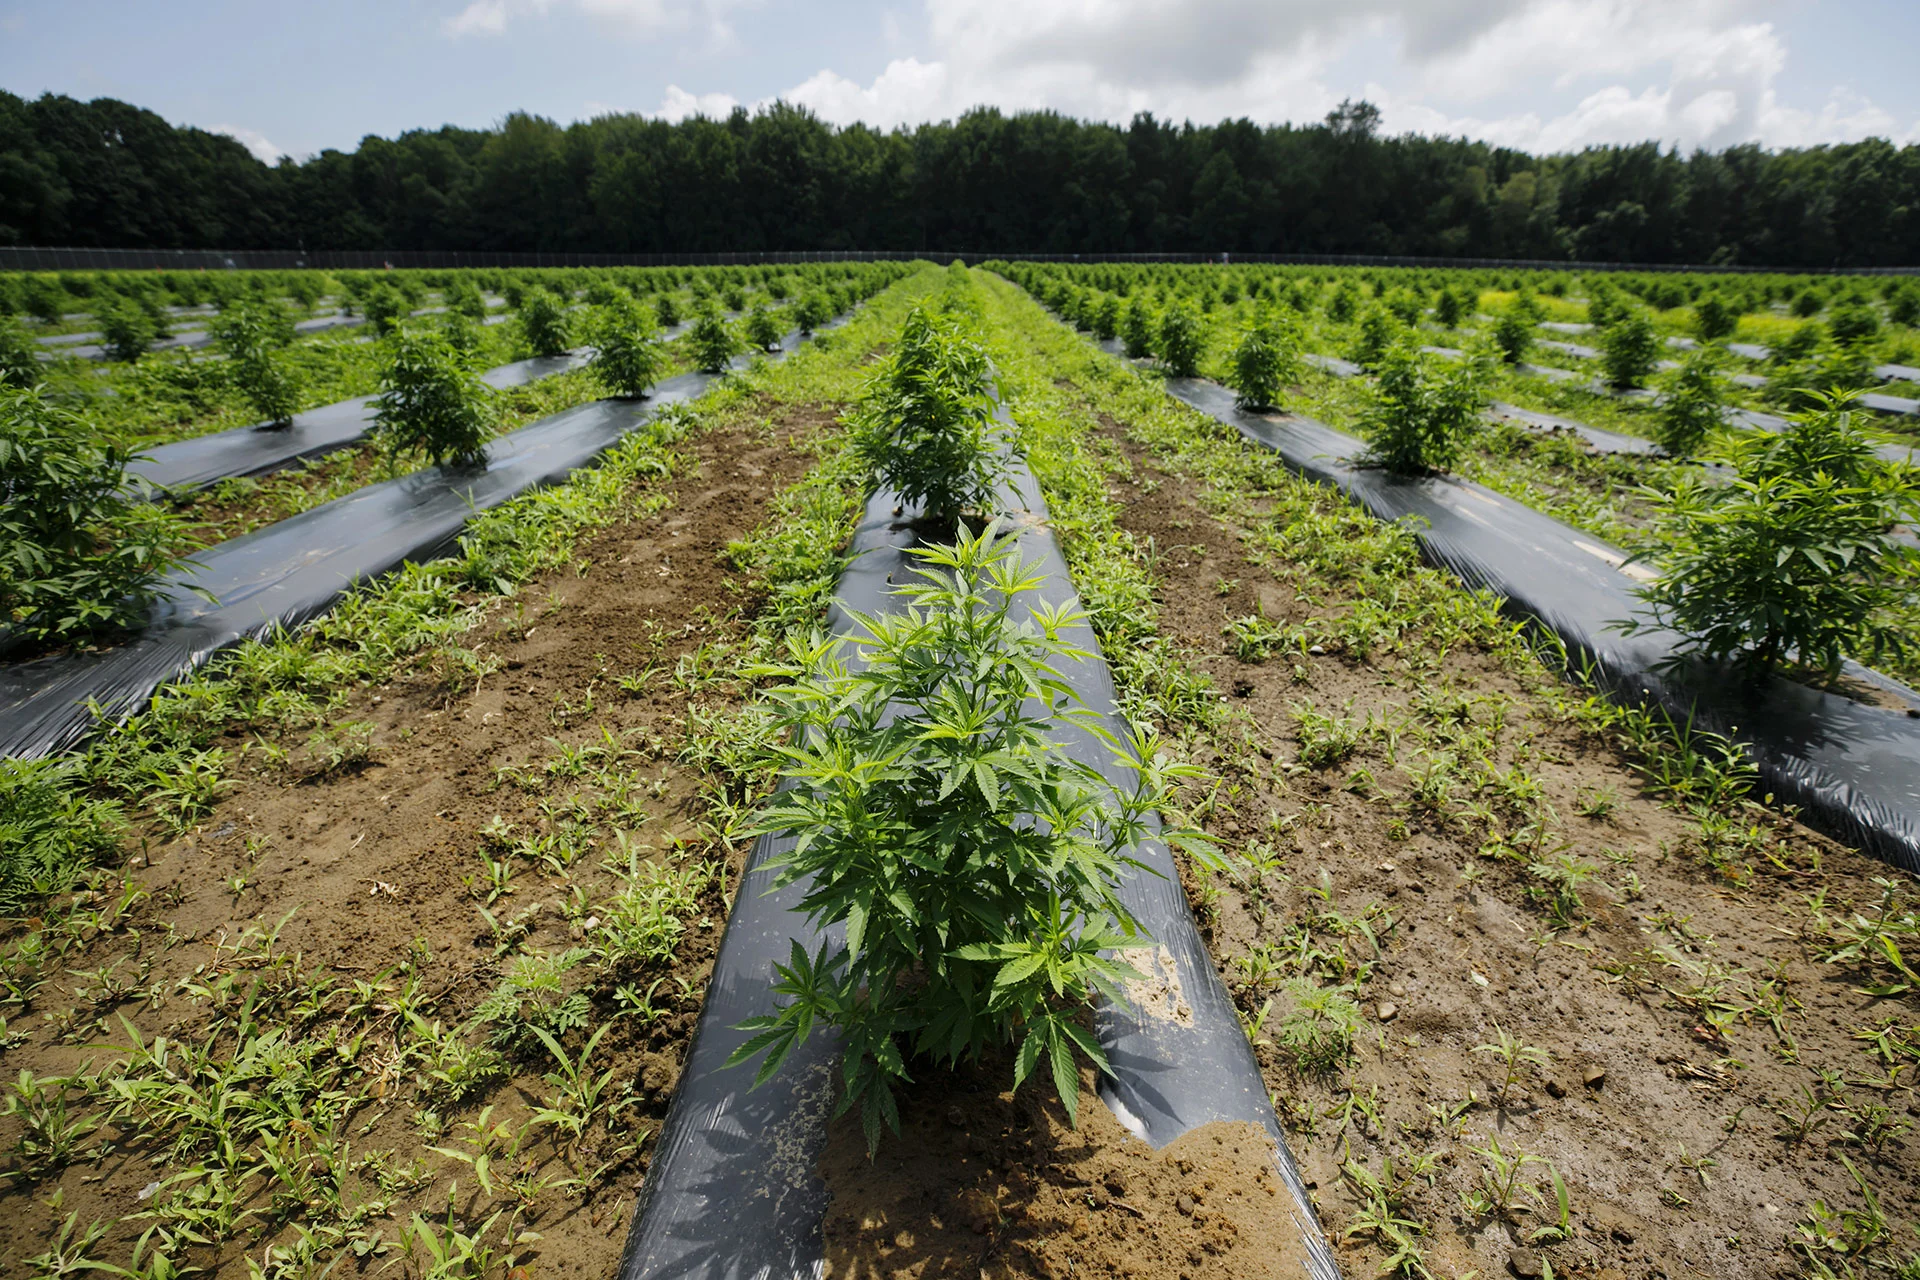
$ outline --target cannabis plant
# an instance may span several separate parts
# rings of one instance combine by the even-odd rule
[[[546,288],[533,288],[524,296],[520,310],[520,321],[528,346],[536,356],[549,357],[564,354],[571,346],[570,316],[562,302]]]
[[[164,330],[137,303],[123,299],[103,307],[98,318],[105,351],[112,360],[132,362],[146,354]]]
[[[393,455],[416,449],[425,452],[433,463],[471,464],[484,459],[484,446],[495,417],[492,392],[440,332],[425,329],[399,331],[387,341],[378,397],[374,400],[376,428]]]
[[[39,346],[21,325],[10,316],[0,316],[0,387],[23,389],[36,385],[42,378],[41,362],[38,357]]]
[[[697,369],[707,374],[720,374],[726,371],[732,358],[741,351],[741,340],[734,330],[716,310],[708,306],[693,320],[686,337],[689,352]]]
[[[1455,464],[1486,403],[1486,368],[1482,358],[1448,362],[1418,351],[1408,339],[1390,346],[1380,360],[1361,423],[1370,446],[1365,461],[1402,475],[1448,470]]]
[[[1833,679],[1847,655],[1869,661],[1910,650],[1911,638],[1885,620],[1889,610],[1912,602],[1920,552],[1896,539],[1897,527],[1920,520],[1920,501],[1907,479],[1879,461],[1846,396],[1822,395],[1818,408],[1799,415],[1786,432],[1737,437],[1728,442],[1738,478],[1727,484],[1686,476],[1661,503],[1652,537],[1635,558],[1657,560],[1661,577],[1636,589],[1649,613],[1615,624],[1627,634],[1662,626],[1684,637],[1678,652],[1717,661],[1737,659],[1754,675],[1794,660]]]
[[[855,458],[908,505],[922,507],[927,525],[950,529],[966,510],[988,510],[1005,473],[1001,433],[995,422],[993,402],[987,390],[987,363],[984,351],[964,330],[960,320],[922,304],[911,311],[890,354],[875,367],[853,420],[852,443]]]
[[[241,302],[223,311],[211,324],[212,335],[228,359],[226,370],[228,382],[239,390],[262,420],[275,425],[289,425],[299,407],[298,387],[286,360],[285,349],[292,339],[292,327],[277,307]]]
[[[783,335],[781,325],[763,304],[756,303],[743,323],[743,333],[746,343],[751,349],[761,352],[771,351],[778,347]]]
[[[1279,406],[1283,389],[1299,380],[1302,371],[1299,353],[1301,338],[1298,326],[1290,317],[1277,317],[1263,309],[1245,332],[1233,355],[1233,386],[1239,393],[1239,404],[1245,409],[1268,409]]]
[[[1103,341],[1110,340],[1118,335],[1121,318],[1121,300],[1118,295],[1104,291],[1093,308],[1092,317],[1092,330],[1096,338]]]
[[[1656,441],[1674,458],[1692,457],[1711,433],[1721,425],[1725,412],[1725,381],[1721,372],[1725,353],[1717,346],[1709,343],[1694,350],[1667,379],[1654,433]]]
[[[679,323],[680,317],[678,306],[674,296],[671,292],[662,292],[656,295],[653,302],[656,318],[663,328],[669,328]]]
[[[914,580],[895,589],[905,607],[888,615],[855,617],[850,662],[845,641],[818,638],[791,646],[789,663],[763,672],[791,681],[771,695],[783,728],[786,785],[752,825],[756,834],[792,834],[794,844],[771,862],[775,885],[804,884],[801,909],[817,927],[845,926],[845,944],[808,953],[795,942],[789,963],[775,965],[774,989],[786,1002],[743,1028],[756,1032],[729,1060],[736,1064],[764,1055],[755,1083],[771,1077],[817,1023],[838,1029],[846,1045],[841,1112],[857,1106],[870,1148],[877,1146],[883,1125],[900,1128],[892,1089],[909,1075],[909,1053],[946,1065],[997,1045],[1016,1045],[1015,1089],[1043,1062],[1071,1117],[1077,1112],[1079,1059],[1105,1070],[1103,1051],[1083,1022],[1095,995],[1123,1003],[1131,968],[1101,953],[1142,942],[1139,927],[1114,890],[1123,871],[1145,868],[1131,855],[1180,770],[1156,759],[1149,739],[1114,740],[1061,676],[1059,666],[1090,656],[1064,634],[1085,615],[1038,599],[1044,576],[995,525],[952,545],[918,549]],[[1131,788],[1119,789],[1058,745],[1056,731],[1070,725],[1092,732],[1134,765]]]
[[[458,280],[445,291],[444,300],[449,312],[477,322],[485,320],[488,308],[484,297],[479,288],[470,280],[463,278]]]
[[[1351,360],[1372,371],[1401,337],[1400,328],[1392,314],[1378,304],[1371,304],[1361,313],[1355,343],[1349,353]]]
[[[1456,328],[1466,313],[1468,306],[1461,294],[1450,289],[1442,289],[1435,295],[1434,312],[1436,322],[1448,330]]]
[[[659,378],[666,365],[666,357],[660,347],[652,312],[623,291],[621,295],[595,312],[592,339],[596,349],[590,366],[601,383],[612,395],[629,398],[643,397]]]
[[[1159,357],[1165,369],[1171,376],[1184,378],[1196,376],[1202,352],[1202,335],[1198,319],[1184,302],[1176,301],[1167,307],[1161,317],[1159,328]]]
[[[405,299],[398,291],[383,283],[377,283],[366,290],[360,301],[363,315],[373,327],[377,335],[384,337],[393,333],[410,312]]]
[[[803,334],[810,334],[831,317],[824,300],[816,293],[808,292],[795,302],[791,310],[791,316],[799,332]]]
[[[1739,317],[1736,311],[1727,305],[1718,294],[1708,294],[1694,305],[1694,330],[1700,341],[1710,343],[1731,337],[1738,327]]]
[[[1661,352],[1661,343],[1651,319],[1642,308],[1625,306],[1601,334],[1602,365],[1607,384],[1618,391],[1643,387],[1654,370]]]
[[[1535,339],[1535,318],[1531,311],[1518,305],[1511,305],[1495,319],[1491,335],[1504,363],[1515,365],[1524,363],[1531,352]]]
[[[1157,326],[1151,302],[1143,295],[1133,297],[1127,304],[1120,330],[1126,356],[1132,359],[1144,359],[1152,354]]]
[[[140,623],[160,593],[161,580],[182,545],[177,522],[150,504],[135,500],[126,468],[132,456],[115,445],[97,441],[79,418],[50,404],[35,390],[0,387],[0,631],[37,644],[66,642]]]

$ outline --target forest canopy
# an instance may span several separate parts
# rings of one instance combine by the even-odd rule
[[[1746,145],[1685,155],[1652,141],[1545,157],[1460,138],[1384,134],[1372,104],[1349,102],[1315,125],[1176,124],[1142,113],[1124,127],[1054,114],[978,108],[954,120],[893,130],[831,125],[788,103],[671,123],[640,115],[607,115],[567,126],[518,112],[491,129],[420,129],[269,167],[236,141],[112,99],[22,98],[0,90],[0,244],[122,248],[470,250],[621,253],[881,249],[1020,253],[1191,252],[1414,255],[1800,267],[1920,264],[1920,147],[1881,140],[1781,151]]]

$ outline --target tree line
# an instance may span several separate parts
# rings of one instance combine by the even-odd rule
[[[884,131],[858,124],[838,128],[789,103],[676,122],[618,113],[566,126],[518,112],[491,129],[420,129],[269,167],[235,141],[112,99],[22,98],[0,90],[0,244],[136,248],[254,248],[636,252],[889,249],[938,251],[1379,254],[1800,267],[1920,264],[1920,147],[1881,140],[1780,151],[1749,145],[1685,154],[1652,141],[1544,156],[1459,138],[1385,134],[1372,104],[1350,101],[1315,125],[1177,124],[1142,113],[1124,127],[1054,114],[978,108],[954,120]]]

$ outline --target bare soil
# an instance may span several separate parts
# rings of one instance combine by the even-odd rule
[[[1369,1275],[1388,1253],[1383,1236],[1353,1223],[1363,1200],[1341,1171],[1348,1158],[1380,1174],[1384,1157],[1436,1156],[1431,1176],[1412,1178],[1403,1195],[1432,1275],[1539,1275],[1543,1253],[1559,1277],[1763,1277],[1807,1274],[1788,1241],[1816,1198],[1834,1210],[1865,1208],[1841,1156],[1869,1178],[1904,1257],[1920,1188],[1907,1122],[1920,1111],[1898,1065],[1890,1074],[1868,1032],[1915,1023],[1914,995],[1863,995],[1862,972],[1809,954],[1810,896],[1825,895],[1827,912],[1877,904],[1888,869],[1779,815],[1747,806],[1733,851],[1709,844],[1697,819],[1655,800],[1614,745],[1552,715],[1539,691],[1547,675],[1471,649],[1453,649],[1434,671],[1386,656],[1241,663],[1221,640],[1226,620],[1259,612],[1290,622],[1338,608],[1339,600],[1304,600],[1248,559],[1241,532],[1210,515],[1203,490],[1109,426],[1125,474],[1111,488],[1124,529],[1159,546],[1161,627],[1245,716],[1251,750],[1216,750],[1207,762],[1235,792],[1205,825],[1231,851],[1273,841],[1284,863],[1279,874],[1186,875],[1188,891],[1220,968],[1250,1020],[1269,1013],[1255,1044],[1295,1152],[1350,1275]],[[1554,930],[1532,880],[1510,860],[1480,857],[1486,830],[1443,819],[1407,803],[1413,752],[1366,744],[1347,763],[1315,771],[1299,764],[1293,709],[1303,698],[1351,717],[1405,718],[1416,698],[1460,695],[1458,715],[1493,731],[1502,767],[1523,763],[1544,789],[1570,851],[1606,873],[1580,889],[1582,925]],[[1364,1023],[1345,1076],[1302,1074],[1273,1038],[1290,1000],[1239,963],[1263,943],[1298,944],[1303,935],[1370,966],[1357,989]],[[1460,1195],[1480,1183],[1492,1139],[1552,1162],[1570,1193],[1572,1240],[1541,1246],[1527,1238],[1555,1217],[1545,1166],[1522,1171],[1546,1199],[1489,1219],[1465,1212]],[[1523,1066],[1510,1090],[1490,1046],[1503,1031],[1545,1051],[1546,1066]],[[1861,1120],[1876,1108],[1892,1135],[1870,1143]],[[1330,921],[1368,919],[1379,949]],[[1812,1099],[1810,1133],[1787,1121]],[[1781,1026],[1770,1023],[1762,996],[1780,1000]],[[1725,1031],[1707,1015],[1733,1010]]]
[[[1093,1076],[1084,1074],[1076,1129],[1052,1089],[1031,1084],[1013,1093],[1010,1062],[996,1060],[950,1072],[930,1072],[901,1094],[902,1133],[887,1136],[871,1158],[856,1115],[836,1121],[820,1171],[833,1193],[824,1228],[831,1280],[1011,1280],[1015,1277],[1124,1277],[1152,1280],[1305,1277],[1291,1200],[1275,1174],[1272,1138],[1257,1126],[1216,1123],[1194,1130],[1160,1151],[1127,1133],[1093,1094]]]

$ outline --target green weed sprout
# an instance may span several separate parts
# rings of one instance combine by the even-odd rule
[[[378,396],[374,402],[376,427],[391,453],[423,450],[433,463],[471,464],[480,461],[495,417],[491,392],[443,335],[433,329],[400,330],[389,339]]]
[[[1643,387],[1654,370],[1661,351],[1661,342],[1647,313],[1639,307],[1628,307],[1601,333],[1602,364],[1606,383],[1617,391]]]
[[[1414,475],[1450,469],[1456,462],[1486,403],[1486,367],[1481,357],[1449,362],[1421,352],[1405,339],[1392,345],[1379,360],[1377,375],[1361,422],[1370,447],[1365,461],[1396,473]]]
[[[687,333],[688,346],[697,369],[707,374],[724,374],[733,356],[742,349],[739,337],[719,313],[710,307],[703,309]]]
[[[215,340],[228,358],[227,378],[264,420],[275,425],[289,425],[299,407],[298,386],[282,353],[292,338],[292,329],[283,313],[267,305],[240,303],[223,311],[210,326]]]
[[[1715,344],[1705,344],[1693,351],[1667,379],[1654,433],[1656,441],[1674,458],[1691,458],[1711,434],[1722,425],[1725,410],[1725,381],[1721,373],[1725,358],[1723,350]]]
[[[535,288],[527,292],[520,309],[520,320],[528,345],[536,356],[549,357],[564,354],[571,346],[570,317],[561,300],[546,288]]]
[[[917,549],[914,580],[896,589],[905,606],[899,613],[854,618],[858,664],[846,658],[847,640],[794,640],[787,663],[758,671],[790,682],[772,692],[789,785],[753,821],[754,833],[794,833],[795,846],[772,863],[775,885],[805,884],[800,908],[816,926],[845,925],[846,942],[810,955],[796,942],[788,963],[774,965],[779,1010],[742,1025],[754,1034],[728,1060],[735,1064],[762,1057],[755,1083],[771,1077],[819,1023],[845,1037],[842,1112],[857,1106],[870,1148],[878,1147],[882,1124],[899,1131],[894,1085],[909,1076],[904,1046],[941,1064],[972,1057],[990,1045],[1016,1045],[1015,1088],[1044,1063],[1071,1118],[1077,1112],[1079,1060],[1106,1069],[1104,1054],[1081,1020],[1096,993],[1121,1002],[1133,969],[1101,952],[1141,943],[1140,929],[1114,889],[1121,872],[1141,866],[1130,854],[1174,779],[1192,772],[1157,759],[1150,738],[1113,739],[1057,672],[1088,652],[1063,636],[1084,615],[1037,599],[1044,576],[995,525],[950,545]],[[1055,725],[1085,725],[1136,767],[1132,790],[1116,790],[1093,768],[1058,749]]]
[[[660,347],[652,312],[624,292],[608,304],[598,308],[594,317],[592,339],[597,349],[590,365],[602,385],[614,396],[640,398],[656,383],[666,366],[666,357]]]
[[[1198,320],[1185,302],[1177,301],[1167,307],[1159,320],[1159,358],[1170,376],[1185,378],[1196,376],[1202,352],[1202,336]]]
[[[161,580],[180,549],[179,525],[172,517],[132,496],[126,469],[131,453],[96,440],[80,418],[49,403],[34,389],[0,388],[0,620],[17,638],[40,642],[65,642],[138,624],[159,595]]]
[[[1847,655],[1869,661],[1910,650],[1911,638],[1884,621],[1887,611],[1912,600],[1920,552],[1894,540],[1896,526],[1920,520],[1920,501],[1905,475],[1881,463],[1855,417],[1850,396],[1828,394],[1781,434],[1732,437],[1727,446],[1738,474],[1731,484],[1710,484],[1699,476],[1685,477],[1660,503],[1653,534],[1634,559],[1658,561],[1661,577],[1636,589],[1649,612],[1614,624],[1629,635],[1658,625],[1684,637],[1679,653],[1718,661],[1737,659],[1755,676],[1793,659],[1834,679]]]
[[[1276,316],[1264,308],[1245,332],[1233,355],[1233,385],[1239,393],[1239,403],[1245,409],[1268,409],[1279,406],[1283,389],[1299,380],[1302,368],[1299,352],[1301,338],[1297,324],[1288,316]]]
[[[988,509],[1005,474],[1001,437],[986,386],[987,363],[984,351],[964,330],[959,320],[921,305],[908,314],[892,352],[874,369],[853,422],[852,445],[856,459],[907,504],[922,506],[927,525],[950,529],[965,511]]]

